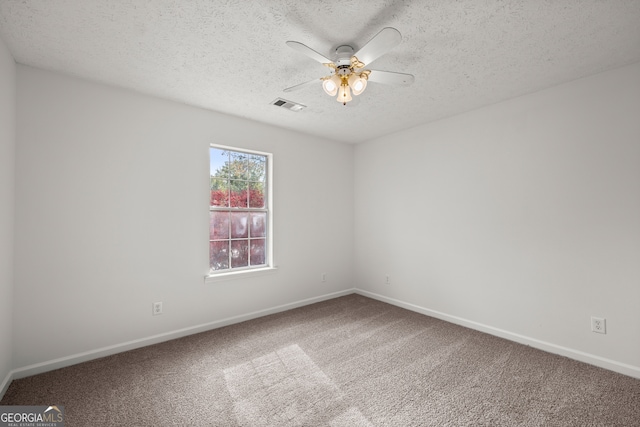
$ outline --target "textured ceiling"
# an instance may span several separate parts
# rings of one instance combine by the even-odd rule
[[[640,0],[460,0],[403,1],[395,0],[69,0],[0,0],[0,34],[18,63],[61,72],[340,141],[359,142],[613,68],[640,61]],[[357,101],[345,107],[323,93],[320,83],[286,94],[282,89],[328,74],[327,68],[284,45],[289,39],[301,42],[330,57],[338,45],[350,44],[357,50],[385,26],[396,27],[403,35],[401,44],[371,64],[371,68],[415,74],[415,84],[404,88],[371,83]],[[293,112],[270,104],[277,96],[307,105],[302,112]]]

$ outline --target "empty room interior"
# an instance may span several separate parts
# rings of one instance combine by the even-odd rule
[[[8,401],[30,387],[36,400],[12,400],[12,405],[59,405],[80,421],[79,404],[36,392],[38,378],[104,362],[118,373],[129,357],[180,351],[209,339],[216,365],[207,378],[229,421],[170,419],[165,425],[572,425],[554,404],[538,401],[537,413],[511,410],[495,394],[524,374],[507,375],[509,363],[529,351],[559,368],[551,375],[530,372],[542,394],[547,385],[582,379],[586,401],[598,393],[603,415],[609,409],[603,379],[589,384],[592,375],[613,376],[619,400],[640,398],[640,6],[639,0],[550,2],[349,0],[339,1],[43,1],[0,1],[0,397]],[[467,372],[456,352],[483,342],[488,353],[501,344],[499,380],[490,386],[496,402],[480,401],[466,412],[445,372]],[[247,390],[253,382],[236,380],[239,367],[273,355],[284,364],[290,379],[311,372],[318,383],[292,409],[273,392]],[[256,178],[227,178],[238,157],[260,168]],[[637,410],[609,425],[640,425]],[[400,350],[391,357],[382,348],[405,348],[410,361],[399,367]],[[237,206],[231,184],[241,181],[248,188]],[[239,217],[250,219],[243,236],[233,235]],[[408,388],[382,386],[395,372],[410,372],[393,376]],[[357,382],[346,379],[348,365],[362,369]],[[361,391],[377,381],[387,395]],[[475,375],[499,369],[492,362],[477,369]],[[205,355],[189,363],[206,371]],[[449,388],[436,394],[432,378]],[[89,380],[78,374],[77,385]]]

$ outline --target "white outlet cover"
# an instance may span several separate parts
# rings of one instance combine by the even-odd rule
[[[152,305],[152,314],[154,315],[158,315],[162,314],[163,310],[162,302],[154,302]]]
[[[591,329],[593,332],[602,334],[606,334],[606,320],[605,318],[593,317],[592,315],[591,320]]]

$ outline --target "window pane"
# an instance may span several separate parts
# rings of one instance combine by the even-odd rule
[[[266,212],[259,212],[257,213],[251,213],[250,218],[250,237],[266,237],[266,226],[267,216]]]
[[[249,169],[249,181],[255,181],[264,182],[266,175],[266,157],[258,155],[249,155],[248,159]]]
[[[247,207],[248,191],[248,182],[244,181],[231,180],[230,183],[231,192],[230,195],[230,207]]]
[[[212,177],[229,178],[228,173],[228,169],[229,168],[225,169],[225,165],[229,164],[229,151],[216,148],[210,148],[210,174]]]
[[[229,239],[229,226],[230,222],[229,215],[230,215],[229,211],[214,211],[210,213],[210,240]]]
[[[210,266],[211,270],[221,270],[229,268],[229,241],[218,241],[216,242],[210,242]]]
[[[266,243],[265,239],[250,239],[250,245],[251,265],[262,265],[266,263]]]
[[[262,208],[265,206],[264,201],[264,184],[260,183],[251,182],[249,185],[249,206],[253,208]]]
[[[248,225],[249,213],[245,212],[231,212],[231,238],[248,238]]]
[[[235,241],[231,241],[231,266],[232,268],[248,266],[248,240],[239,240]]]
[[[216,178],[212,177],[210,184],[211,191],[210,192],[210,206],[216,206],[229,207],[229,182],[228,180]]]
[[[244,153],[231,151],[230,156],[229,171],[231,179],[248,180],[248,155]]]

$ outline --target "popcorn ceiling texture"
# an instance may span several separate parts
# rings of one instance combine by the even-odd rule
[[[18,63],[64,73],[340,141],[359,142],[586,76],[640,61],[640,0],[487,1],[313,0],[224,1],[198,0],[55,0],[1,1],[0,6],[0,34]],[[372,83],[353,105],[343,106],[322,92],[320,83],[286,94],[283,89],[327,74],[327,68],[284,45],[287,40],[300,41],[330,58],[336,46],[349,43],[357,50],[386,25],[397,28],[404,36],[401,44],[371,64],[372,69],[410,73],[416,76],[414,85],[400,88]],[[309,106],[298,114],[269,105],[278,96]]]

